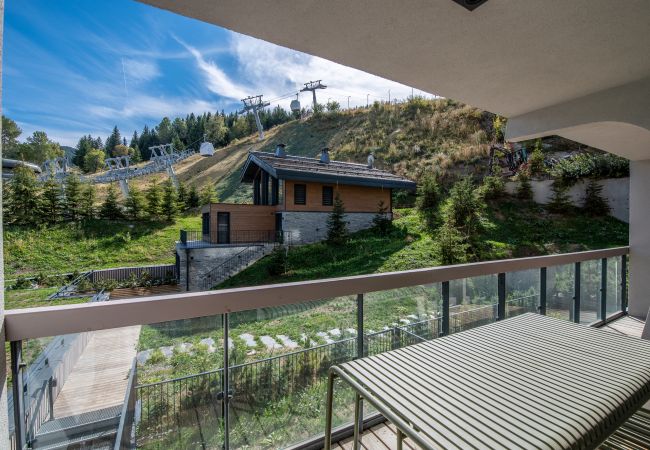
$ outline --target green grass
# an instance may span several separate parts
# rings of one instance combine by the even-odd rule
[[[52,300],[46,300],[50,295],[56,292],[58,288],[53,288],[35,289],[5,290],[5,310],[36,307],[43,306],[55,306],[67,304],[71,304],[84,303],[88,301],[89,297],[69,298],[64,298]]]
[[[383,272],[406,270],[440,265],[440,259],[436,249],[436,231],[430,229],[415,209],[395,210],[394,231],[387,236],[380,236],[370,229],[352,235],[348,244],[340,247],[334,247],[321,242],[290,249],[287,272],[279,276],[270,276],[268,270],[271,258],[265,258],[221,284],[218,288],[235,287],[286,282]],[[507,197],[496,202],[490,202],[483,220],[484,230],[481,236],[478,260],[489,260],[586,250],[628,245],[628,225],[610,217],[590,217],[578,211],[566,215],[548,214],[542,206],[531,202],[523,202]]]
[[[94,220],[81,224],[66,223],[36,228],[20,227],[9,225],[4,228],[4,243],[5,275],[9,280],[19,275],[28,276],[68,273],[70,272],[124,266],[165,264],[174,263],[174,246],[179,237],[179,229],[201,229],[200,217],[181,217],[173,224],[162,222],[139,222]]]

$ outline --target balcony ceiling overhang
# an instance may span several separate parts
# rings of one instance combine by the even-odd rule
[[[528,136],[554,133],[580,140],[597,141],[595,146],[636,159],[650,158],[650,125],[647,118],[635,117],[632,121],[620,119],[624,115],[619,109],[595,122],[571,116],[566,124],[555,123],[547,130],[528,127],[537,114],[547,113],[554,107],[592,96],[591,102],[602,92],[629,85],[646,90],[650,83],[634,83],[650,79],[650,2],[646,0],[490,0],[472,12],[449,0],[357,0],[353,1],[277,0],[271,1],[237,0],[140,0],[145,3],[356,68],[426,91],[465,102],[511,118],[510,137],[515,140]],[[626,97],[624,103],[634,102],[631,106],[634,111],[643,110],[649,100],[650,91],[645,90]],[[618,143],[639,142],[631,148],[620,149]],[[609,124],[596,133],[592,130],[595,123]],[[603,144],[595,136],[600,133],[608,139]],[[625,138],[631,130],[636,131],[633,138]]]

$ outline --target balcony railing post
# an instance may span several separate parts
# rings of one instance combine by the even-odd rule
[[[24,393],[23,378],[24,364],[22,360],[22,341],[11,341],[10,345],[13,401],[14,431],[16,439],[16,448],[20,450],[26,447],[25,420],[25,413],[23,391]]]
[[[621,258],[621,311],[627,311],[628,300],[627,295],[627,255],[622,255]]]
[[[499,273],[497,278],[498,284],[498,293],[497,316],[497,320],[502,320],[506,318],[506,273]]]
[[[572,313],[571,321],[578,323],[580,322],[580,313],[581,291],[581,263],[576,261],[575,265],[574,276],[574,293]]]
[[[229,313],[222,314],[223,328],[223,343],[224,347],[223,368],[223,378],[222,382],[223,390],[223,415],[224,437],[224,441],[223,446],[224,450],[229,450],[229,435],[230,431],[229,414],[230,395],[229,370]]]
[[[547,268],[543,266],[540,270],[540,299],[538,309],[540,315],[546,315],[547,305]]]
[[[601,286],[600,291],[601,295],[600,302],[600,315],[599,319],[603,321],[607,318],[607,277],[608,273],[607,262],[608,264],[607,258],[601,258]]]
[[[449,335],[450,327],[450,286],[449,281],[442,282],[442,329],[440,333],[441,336]]]
[[[357,347],[356,358],[363,358],[365,354],[366,350],[364,347],[364,294],[358,294],[356,299],[357,305]],[[363,430],[363,399],[357,398],[358,403],[356,407],[355,426],[357,426],[359,430]]]

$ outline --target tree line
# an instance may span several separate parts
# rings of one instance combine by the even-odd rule
[[[170,179],[162,183],[152,181],[143,192],[134,186],[129,188],[129,195],[125,198],[121,198],[114,184],[110,184],[103,200],[99,203],[95,185],[81,181],[76,174],[69,175],[62,184],[52,178],[43,183],[39,182],[32,170],[24,166],[19,166],[14,171],[13,176],[5,185],[3,201],[4,219],[6,223],[31,226],[43,223],[76,222],[92,219],[118,220],[123,219],[133,220],[172,221],[182,212],[216,200],[213,186],[206,186],[199,192],[194,185],[189,188],[182,182],[175,186]]]

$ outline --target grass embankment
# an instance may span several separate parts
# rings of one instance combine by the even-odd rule
[[[279,276],[269,276],[270,258],[265,258],[221,284],[219,288],[255,285],[414,269],[440,265],[440,256],[437,251],[436,230],[431,230],[415,209],[396,210],[393,230],[388,236],[380,236],[371,229],[353,234],[346,246],[336,247],[321,243],[292,248],[289,253],[286,273]],[[488,260],[530,256],[604,248],[628,245],[628,225],[610,217],[593,217],[583,214],[577,209],[569,215],[549,214],[541,205],[507,197],[490,203],[483,220],[481,260]]]
[[[6,226],[4,230],[4,251],[5,275],[7,279],[23,276],[49,275],[96,269],[125,266],[168,264],[174,262],[174,246],[179,237],[179,229],[200,229],[200,216],[179,218],[175,223],[114,221],[94,220],[79,224],[68,223],[35,228],[29,227]]]

